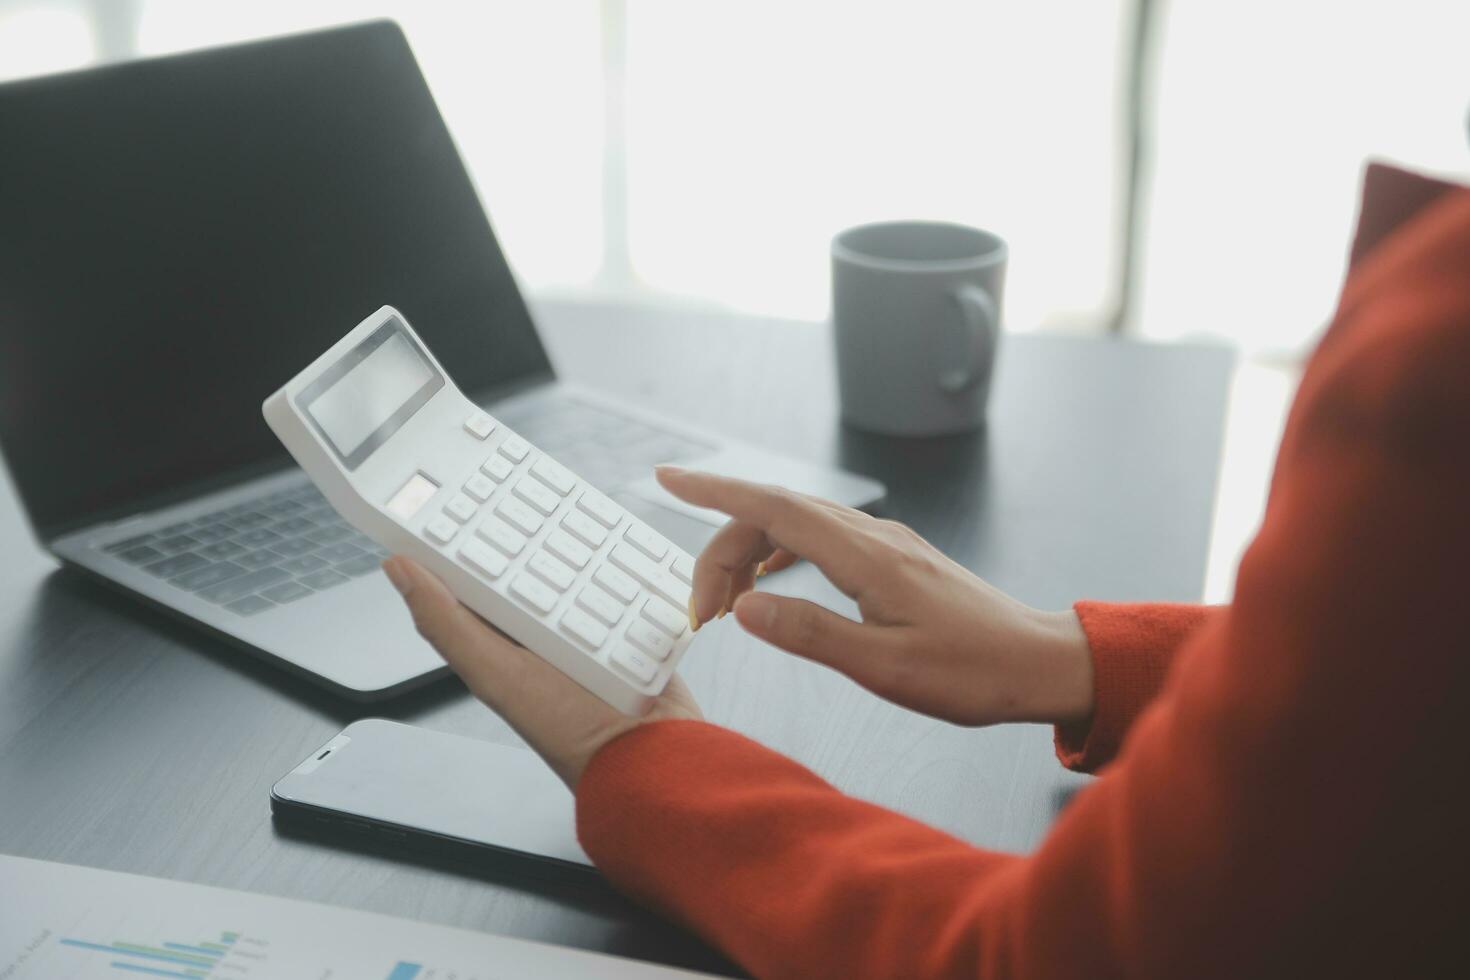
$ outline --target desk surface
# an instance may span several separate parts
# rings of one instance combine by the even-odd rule
[[[0,483],[0,817],[0,852],[282,895],[707,969],[730,968],[699,942],[614,897],[456,873],[282,837],[268,818],[268,787],[310,750],[357,717],[376,715],[495,741],[516,742],[513,734],[451,679],[392,703],[367,709],[337,700],[78,575],[62,570],[32,542],[9,486]],[[1201,595],[1231,356],[1221,349],[1040,336],[1006,337],[988,433],[923,441],[866,436],[839,426],[827,334],[813,324],[546,305],[540,315],[560,375],[751,441],[873,475],[890,486],[886,514],[907,522],[965,566],[1032,605],[1059,609],[1078,597],[1191,600]],[[928,720],[887,705],[831,672],[756,644],[729,619],[707,627],[684,661],[684,673],[711,720],[731,726],[799,759],[842,788],[994,848],[1030,850],[1082,780],[1054,763],[1048,729],[1035,725],[971,731]],[[810,567],[801,566],[767,579],[771,589],[812,597],[849,613],[853,607]]]

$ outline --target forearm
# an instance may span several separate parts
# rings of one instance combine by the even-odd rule
[[[966,918],[978,884],[1002,877],[1023,859],[983,850],[893,812],[847,797],[800,765],[728,730],[702,723],[675,722],[643,727],[606,746],[593,760],[577,789],[579,837],[594,861],[619,888],[691,927],[759,977],[876,977],[972,974],[976,946],[999,947],[1002,937],[980,943],[981,931],[1003,928],[997,919],[969,920],[963,933],[944,938],[944,923]]]

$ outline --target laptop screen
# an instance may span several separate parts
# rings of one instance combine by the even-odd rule
[[[45,537],[288,459],[260,415],[262,400],[382,304],[398,307],[467,394],[481,394],[518,379],[547,375],[551,368],[476,194],[403,36],[395,24],[380,22],[276,40],[145,61],[0,86],[0,447],[33,522]]]

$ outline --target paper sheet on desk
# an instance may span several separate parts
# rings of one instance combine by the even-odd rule
[[[161,977],[200,980],[223,977],[286,980],[486,980],[510,977],[669,978],[707,976],[625,959],[304,902],[0,854],[0,980],[74,980]]]

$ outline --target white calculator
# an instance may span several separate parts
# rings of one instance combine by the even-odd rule
[[[331,504],[354,526],[392,552],[408,555],[441,577],[462,602],[489,622],[625,714],[644,714],[670,678],[692,637],[687,612],[694,559],[463,396],[399,311],[384,305],[263,403],[267,423]]]

